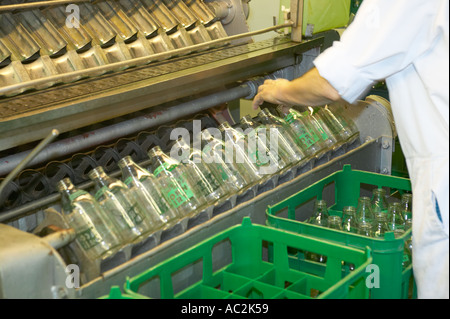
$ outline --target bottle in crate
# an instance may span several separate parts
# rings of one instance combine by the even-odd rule
[[[283,116],[285,121],[289,124],[295,135],[296,142],[308,156],[313,157],[320,157],[324,154],[325,150],[318,133],[310,129],[306,124],[300,113],[292,108],[287,110],[285,107],[280,105],[277,109],[281,116]]]
[[[388,204],[386,198],[386,190],[382,188],[376,188],[372,190],[372,199],[371,197],[372,211],[375,217],[376,216],[380,214],[386,214],[388,211]]]
[[[327,204],[324,200],[317,200],[314,204],[313,215],[309,218],[307,222],[311,224],[323,227],[329,227],[329,216]],[[305,252],[305,258],[314,261],[323,263],[327,260],[326,256],[321,255],[314,252]]]
[[[356,214],[358,229],[357,233],[361,235],[372,237],[373,235],[373,227],[374,217],[371,208],[371,201],[369,197],[363,196],[358,199],[358,203],[357,207]]]
[[[229,189],[235,192],[240,190],[260,179],[255,175],[247,173],[245,165],[241,165],[241,163],[236,163],[232,161],[226,161],[225,150],[225,144],[222,139],[216,138],[206,129],[201,132],[201,141],[202,157],[205,163],[214,171],[221,181],[227,185]]]
[[[205,197],[208,203],[213,203],[218,200],[225,197],[228,193],[228,189],[225,185],[202,159],[202,155],[200,150],[194,149],[181,138],[174,143],[171,152],[171,157],[176,159],[187,166],[189,175],[194,182],[199,194]],[[172,150],[174,153],[172,156]]]
[[[307,159],[307,157],[303,151],[295,141],[295,137],[292,130],[286,122],[282,119],[274,115],[266,108],[258,112],[258,118],[260,122],[264,125],[267,130],[269,143],[270,143],[270,137],[273,135],[277,139],[278,143],[278,151],[280,156],[288,163],[290,162],[295,163],[301,162]]]
[[[356,216],[356,207],[352,206],[345,206],[344,208],[343,206],[342,221],[342,226],[344,231],[352,233],[357,233],[357,228],[358,226]]]
[[[91,194],[81,189],[76,188],[68,177],[58,182],[57,188],[61,195],[62,215],[67,224],[75,230],[76,234],[76,240],[89,259],[94,260],[99,258],[103,259],[111,255],[123,245],[123,239],[110,219]]]
[[[387,219],[387,215],[385,214],[377,214],[379,215],[375,215],[374,219],[373,232],[373,237],[378,238],[383,238],[385,233],[389,231],[388,226]]]
[[[329,215],[328,211],[327,204],[324,200],[317,200],[315,203],[314,209],[313,210],[313,214],[308,221],[311,225],[312,224],[324,227],[328,227],[328,221]]]
[[[121,170],[123,181],[142,204],[150,218],[155,226],[159,225],[163,227],[167,225],[171,225],[176,222],[179,218],[175,209],[169,207],[169,205],[162,195],[158,184],[155,177],[145,169],[134,162],[130,156],[126,156],[118,162],[118,165]]]
[[[402,263],[403,268],[405,268],[412,264],[412,238],[410,238],[406,240],[404,246],[404,252],[403,256]]]
[[[136,199],[125,184],[121,181],[106,174],[102,167],[97,167],[89,172],[88,176],[94,183],[95,198],[103,209],[108,213],[108,216],[112,219],[120,233],[128,242],[134,242],[140,240],[145,235],[154,231],[155,229],[146,214],[144,209]]]
[[[328,217],[328,227],[332,229],[339,230],[343,230],[342,224],[342,220],[341,217],[334,215]]]
[[[166,155],[159,146],[156,146],[148,152],[151,161],[149,169],[157,179],[158,183],[161,187],[161,191],[171,208],[176,209],[181,217],[190,216],[194,214],[201,207],[200,196],[195,196],[194,188],[189,179],[186,171],[186,167],[181,163]]]
[[[388,228],[389,230],[394,232],[395,237],[399,237],[403,235],[405,232],[405,222],[402,215],[401,208],[401,204],[398,202],[394,202],[390,204],[389,203],[388,210],[387,219]]]
[[[411,229],[412,225],[412,194],[410,193],[403,193],[401,197],[401,205],[402,215],[405,222],[405,230]]]
[[[270,133],[265,126],[255,122],[249,115],[242,117],[240,123],[246,137],[248,146],[249,146],[251,157],[260,169],[267,174],[274,174],[288,166],[289,160],[290,159],[282,158],[278,148],[278,142],[273,138],[271,146]]]

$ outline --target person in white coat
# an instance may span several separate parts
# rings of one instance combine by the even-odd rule
[[[314,67],[301,77],[290,81],[284,79],[268,80],[260,87],[253,101],[253,108],[257,109],[264,101],[288,106],[299,105],[323,105],[342,99],[352,104],[363,96],[374,83],[384,79],[388,87],[391,105],[401,146],[405,157],[412,185],[413,197],[413,268],[417,286],[418,298],[449,298],[449,112],[449,0],[364,0],[353,21],[338,40],[314,60]]]

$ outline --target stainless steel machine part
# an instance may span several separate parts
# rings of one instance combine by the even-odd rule
[[[67,278],[66,269],[66,265],[57,250],[61,246],[74,239],[74,235],[73,231],[66,231],[51,236],[47,239],[22,231],[8,225],[0,224],[0,298],[13,299],[17,298],[22,299],[45,298],[51,299],[58,298],[68,298],[74,295],[74,290],[67,288],[66,282]]]

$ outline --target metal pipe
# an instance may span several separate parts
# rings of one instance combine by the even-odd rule
[[[247,84],[243,84],[237,87],[210,95],[156,112],[150,113],[146,115],[98,129],[93,131],[88,134],[84,134],[55,142],[49,145],[44,149],[32,160],[27,164],[34,165],[46,162],[52,159],[96,146],[117,138],[128,135],[160,125],[172,120],[176,120],[185,116],[193,114],[223,103],[245,97],[251,94],[253,87]],[[0,176],[7,173],[16,166],[24,157],[28,156],[28,151],[19,153],[0,159]]]
[[[71,242],[76,239],[76,233],[74,229],[73,228],[70,228],[66,229],[59,229],[53,233],[49,234],[41,239],[46,242],[48,244],[55,249],[59,249],[65,246]]]
[[[288,22],[284,24],[270,27],[256,31],[248,32],[202,43],[165,52],[163,52],[147,56],[114,63],[109,64],[92,68],[75,71],[42,78],[20,83],[0,88],[0,94],[5,94],[9,92],[24,89],[24,88],[37,86],[49,82],[57,82],[79,76],[86,76],[103,72],[112,71],[121,68],[139,64],[145,64],[158,59],[170,57],[174,55],[180,55],[191,52],[194,50],[199,50],[211,47],[210,46],[224,43],[243,38],[270,32],[275,30],[292,26],[293,22]]]
[[[53,129],[48,136],[37,145],[31,152],[27,152],[26,156],[20,159],[20,161],[14,163],[12,167],[15,167],[2,182],[0,185],[0,195],[2,194],[3,190],[10,181],[14,179],[21,170],[36,158],[41,151],[49,144],[59,135],[59,130]]]
[[[0,5],[0,12],[3,12],[17,10],[30,9],[39,7],[43,7],[55,5],[70,4],[75,3],[86,2],[90,2],[93,0],[51,0],[47,1],[40,1],[28,3],[13,4],[7,5]]]

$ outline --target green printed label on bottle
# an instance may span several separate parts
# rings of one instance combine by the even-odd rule
[[[106,186],[101,187],[96,193],[95,196],[94,196],[97,201],[98,201],[100,197],[104,194],[104,192],[108,190],[108,187]]]
[[[177,180],[179,184],[183,190],[186,195],[188,199],[192,198],[194,195],[185,178],[181,178]]]
[[[224,168],[220,165],[218,165],[218,169],[219,168],[222,180],[224,181],[228,180],[229,177],[227,173]]]
[[[317,134],[313,129],[309,130],[308,131],[314,142],[315,143],[319,141],[320,139],[320,138]]]
[[[296,139],[302,144],[304,145],[306,149],[310,148],[314,143],[314,141],[311,137],[306,131],[302,129],[301,132],[303,134],[299,134]]]
[[[205,178],[214,190],[219,188],[220,186],[219,182],[217,180],[211,172],[208,172],[205,176]]]
[[[167,171],[171,171],[177,167],[178,166],[174,164],[164,163],[154,170],[153,174],[157,177],[162,171],[167,170]]]
[[[80,196],[87,194],[87,192],[83,190],[78,190],[70,195],[69,196],[69,200],[72,201],[79,197]]]
[[[133,181],[133,177],[131,176],[127,178],[124,182],[125,185],[129,186],[129,184]]]
[[[319,120],[317,121],[318,123],[318,130],[321,136],[322,140],[326,141],[329,137],[328,135],[323,128],[324,124],[325,125],[323,121]]]
[[[169,209],[167,205],[164,201],[162,197],[157,196],[155,199],[156,205],[158,206],[160,213],[160,215],[163,215],[167,213]]]
[[[289,113],[285,118],[284,120],[289,124],[290,124],[294,121],[294,117],[292,113]]]
[[[142,223],[144,219],[144,218],[141,214],[136,211],[136,205],[132,205],[127,211],[127,214],[136,226]]]
[[[183,192],[179,189],[177,184],[175,183],[164,189],[164,194],[165,194],[168,201],[172,207],[177,208],[180,206],[188,200]]]
[[[100,241],[100,239],[95,236],[93,229],[93,227],[88,228],[82,231],[77,234],[77,238],[80,244],[85,251],[86,251],[96,246]]]

